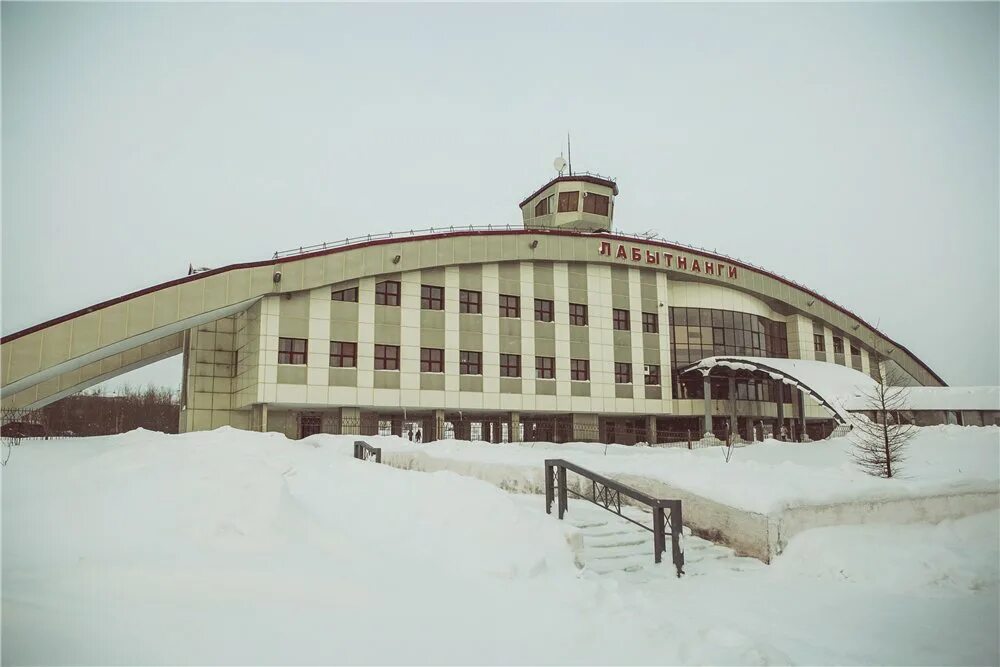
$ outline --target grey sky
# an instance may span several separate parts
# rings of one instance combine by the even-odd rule
[[[1000,249],[998,209],[998,4],[528,5],[268,5],[2,4],[3,145],[2,330],[8,333],[86,305],[184,274],[188,264],[214,266],[269,257],[273,251],[362,233],[443,225],[519,223],[518,201],[554,174],[550,165],[572,130],[574,166],[618,178],[617,227],[718,250],[781,273],[843,304],[908,347],[952,384],[998,384]],[[126,377],[130,382],[179,384],[179,361],[170,360]]]

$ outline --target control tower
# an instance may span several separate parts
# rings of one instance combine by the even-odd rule
[[[566,229],[589,232],[606,231],[612,228],[614,208],[614,198],[619,192],[614,180],[591,174],[578,174],[562,175],[558,159],[556,168],[560,170],[560,174],[519,203],[525,228]]]

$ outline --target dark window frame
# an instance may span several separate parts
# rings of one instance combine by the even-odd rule
[[[517,378],[521,377],[521,355],[517,354],[500,353],[499,357],[500,361],[500,377]]]
[[[647,386],[654,386],[661,385],[661,372],[660,365],[646,364],[644,370],[649,372],[644,372],[644,384]]]
[[[373,358],[374,370],[379,370],[396,371],[400,370],[400,346],[383,344],[375,344]]]
[[[588,326],[589,321],[587,304],[569,303],[569,324],[575,326]]]
[[[535,358],[536,378],[539,379],[555,379],[555,357],[536,356]]]
[[[459,289],[459,313],[482,314],[482,294],[480,291]]]
[[[554,322],[554,300],[534,298],[534,307],[535,321],[548,322]]]
[[[443,348],[426,348],[422,347],[420,353],[420,373],[444,373],[445,356]]]
[[[580,207],[580,191],[565,191],[558,194],[557,212],[578,212]]]
[[[516,295],[500,294],[498,307],[499,317],[520,318],[520,296]]]
[[[632,384],[632,366],[631,362],[614,362],[614,375],[616,384]]]
[[[375,304],[396,307],[400,306],[401,298],[401,281],[387,280],[376,283],[375,290]]]
[[[279,337],[278,342],[278,364],[295,365],[305,365],[307,362],[308,344],[308,339],[288,337]],[[301,346],[297,345],[301,342]]]
[[[357,368],[357,343],[350,341],[330,341],[330,347],[329,364],[331,368]],[[350,360],[347,364],[345,360]],[[341,346],[336,349],[335,346]]]
[[[814,333],[813,339],[814,341],[814,352],[826,352],[825,343],[825,338],[824,334],[820,333]]]
[[[833,336],[833,350],[835,354],[844,354],[844,341],[843,337]]]
[[[583,212],[592,214],[605,216],[609,215],[610,203],[610,196],[593,193],[585,193],[583,200]]]
[[[444,287],[441,286],[421,284],[421,309],[432,310],[444,310]]]
[[[570,379],[577,381],[589,381],[590,377],[590,368],[588,359],[570,359]]]
[[[358,303],[358,287],[355,286],[331,291],[331,301],[349,302]]]
[[[612,321],[614,330],[626,331],[630,331],[630,312],[626,309],[618,309],[616,308],[612,310]]]
[[[642,312],[642,327],[644,333],[658,333],[659,329],[658,324],[658,314],[656,313]]]
[[[464,350],[460,351],[459,368],[460,375],[482,375],[482,351],[470,351]]]

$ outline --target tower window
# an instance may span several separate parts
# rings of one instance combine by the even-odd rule
[[[558,196],[558,212],[574,212],[579,210],[579,191],[572,191],[570,192],[561,192]]]
[[[609,211],[609,197],[602,195],[591,193],[587,193],[583,200],[583,212],[607,216]]]

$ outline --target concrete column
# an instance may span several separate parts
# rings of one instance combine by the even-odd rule
[[[520,442],[520,417],[518,412],[511,412],[509,420],[510,438],[510,442]]]
[[[775,438],[780,440],[784,439],[781,436],[781,429],[784,424],[784,406],[783,391],[784,383],[779,380],[775,380],[773,385],[777,398],[777,403],[776,407],[777,413],[777,427],[775,430]]]
[[[428,437],[425,433],[425,440],[429,442],[430,441],[443,439],[444,435],[444,419],[445,415],[444,410],[434,410],[432,415],[430,433],[432,437]]]
[[[646,433],[646,441],[650,444],[657,444],[657,417],[654,415],[649,415],[645,417]]]
[[[261,432],[267,432],[268,408],[268,404],[264,402],[261,406]]]
[[[710,377],[706,371],[703,375],[704,407],[704,437],[711,437],[713,433],[711,392]]]
[[[730,411],[730,425],[729,432],[731,437],[739,435],[738,428],[737,408],[736,397],[736,380],[735,375],[731,375],[728,379],[728,384]]]

